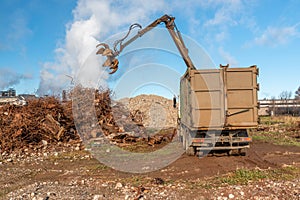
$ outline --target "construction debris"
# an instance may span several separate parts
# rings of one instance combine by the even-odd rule
[[[46,145],[55,145],[59,143],[77,144],[82,142],[75,125],[72,110],[72,101],[60,101],[54,97],[46,97],[44,98],[33,99],[29,101],[27,106],[20,107],[12,105],[6,105],[0,108],[0,152],[9,152],[17,150],[21,150],[27,148],[40,148]],[[141,142],[147,145],[153,146],[156,144],[171,142],[176,132],[175,128],[165,128],[153,134],[153,129],[151,135],[147,134],[147,129],[144,125],[144,113],[137,109],[133,111],[128,110],[122,103],[114,102],[112,107],[112,101],[110,97],[111,91],[105,91],[93,90],[82,88],[76,88],[77,91],[73,90],[73,95],[77,92],[82,92],[82,90],[88,90],[95,93],[94,106],[99,126],[100,125],[103,135],[107,137],[113,143],[123,145],[133,144],[137,142]],[[96,132],[95,134],[91,133],[90,137],[96,138],[100,135]]]
[[[69,112],[64,108],[70,108],[71,104],[63,105],[54,97],[47,97],[34,100],[31,100],[27,106],[19,107],[12,105],[6,105],[0,108],[0,146],[1,144],[0,152],[8,151],[13,151],[17,149],[22,149],[28,147],[35,147],[42,146],[44,140],[48,143],[55,144],[59,142],[69,142],[73,141],[80,142],[80,139],[77,133],[73,122],[72,115],[65,115]]]
[[[129,98],[121,99],[120,102],[128,108],[136,120],[142,120],[145,127],[154,127],[158,128],[173,127],[177,127],[178,110],[173,107],[173,101],[160,96],[154,95],[147,95],[143,94],[133,98]]]

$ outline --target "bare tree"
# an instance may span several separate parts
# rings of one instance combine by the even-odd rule
[[[283,105],[282,103],[280,110],[279,108],[281,114],[290,114],[290,107],[288,102],[290,98],[291,100],[292,94],[292,92],[290,91],[282,91],[279,96],[279,97],[282,101]]]
[[[295,90],[295,99],[300,100],[300,86],[296,92]]]
[[[271,98],[272,102],[272,106],[273,107],[269,108],[269,114],[272,116],[276,115],[275,114],[275,98],[276,100],[275,96],[272,96]]]
[[[300,103],[300,85],[297,90],[296,92],[295,90],[295,104],[297,104],[293,107],[295,107],[295,114],[299,116],[300,116],[300,108],[296,106],[296,105]]]
[[[282,91],[279,96],[279,99],[290,99],[292,96],[292,92],[290,91]]]

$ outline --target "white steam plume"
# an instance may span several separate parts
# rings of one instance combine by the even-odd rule
[[[9,87],[11,87],[18,84],[23,80],[32,79],[32,75],[30,74],[22,74],[14,71],[8,68],[4,68],[0,69],[0,89],[5,89]]]
[[[118,31],[124,31],[131,23],[138,22],[142,23],[149,20],[149,17],[154,14],[167,8],[162,1],[151,1],[135,0],[131,1],[123,0],[116,1],[104,0],[79,0],[76,7],[73,11],[73,22],[67,25],[66,30],[65,43],[56,49],[57,58],[55,63],[45,63],[41,69],[40,78],[40,84],[37,92],[39,95],[48,94],[58,94],[70,84],[71,80],[67,75],[73,77],[77,74],[79,69],[87,59],[90,54],[94,51],[97,44],[101,41],[105,40],[108,34],[116,33]],[[92,73],[84,74],[80,74],[80,83],[90,85],[89,83],[97,80],[100,74],[104,71],[102,67],[94,64],[95,60],[89,60],[91,69],[89,71]],[[105,85],[105,79],[100,83]]]
[[[249,12],[245,12],[245,8],[253,8],[252,4],[242,0],[232,1],[209,1],[205,2],[201,1],[159,0],[153,0],[149,1],[141,0],[78,0],[77,5],[73,11],[73,19],[66,27],[66,34],[64,42],[55,50],[57,57],[55,62],[51,63],[45,63],[42,67],[40,75],[40,83],[38,91],[38,95],[47,94],[55,94],[59,93],[69,85],[72,79],[68,76],[75,77],[79,70],[90,54],[94,51],[97,44],[107,39],[108,36],[119,32],[128,30],[130,24],[137,22],[143,25],[151,22],[164,14],[172,14],[172,12],[177,11],[177,17],[186,20],[182,23],[187,23],[190,32],[199,33],[199,29],[201,34],[196,36],[202,38],[202,42],[205,42],[207,38],[217,39],[218,43],[225,41],[226,38],[230,38],[229,27],[239,25],[249,26],[249,18]],[[90,83],[95,83],[104,71],[102,67],[95,64],[96,60],[89,60],[91,69],[86,70],[87,74],[80,74],[80,82],[92,86],[96,86]],[[211,52],[217,52],[231,64],[236,65],[237,61],[220,47]],[[216,14],[211,18],[199,15],[198,10],[208,13],[208,8]],[[105,85],[107,76],[103,76],[99,85]],[[214,44],[210,39],[205,43],[209,45]],[[248,20],[238,20],[240,19],[248,19]],[[190,29],[195,29],[193,32]]]

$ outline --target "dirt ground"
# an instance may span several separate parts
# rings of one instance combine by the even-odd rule
[[[299,179],[300,175],[293,176],[292,180],[286,181],[273,181],[272,179],[262,178],[253,182],[249,181],[246,185],[242,184],[234,185],[218,184],[214,186],[219,177],[223,177],[234,172],[238,169],[256,170],[281,169],[288,167],[299,169],[300,165],[300,147],[292,146],[282,146],[260,141],[254,141],[246,156],[231,156],[223,155],[209,156],[202,158],[188,156],[184,154],[176,161],[164,169],[145,174],[133,174],[117,171],[103,165],[96,160],[92,158],[88,152],[72,147],[67,147],[59,149],[50,149],[46,148],[38,152],[27,152],[27,156],[13,156],[5,160],[0,166],[0,198],[5,199],[252,199],[300,199],[300,183]],[[283,195],[282,191],[286,191],[292,191]]]
[[[85,110],[86,116],[79,111],[75,116],[70,102],[61,103],[55,98],[35,99],[25,107],[3,106],[0,115],[0,199],[19,200],[28,199],[34,200],[63,199],[90,199],[94,200],[105,199],[141,200],[146,199],[215,199],[219,200],[238,199],[300,199],[300,117],[283,116],[275,117],[262,117],[258,128],[251,132],[253,141],[250,148],[245,156],[227,156],[227,154],[210,155],[202,158],[188,156],[184,154],[176,161],[163,169],[143,174],[134,174],[122,172],[107,167],[91,156],[89,152],[84,150],[81,140],[83,138],[90,139],[89,135],[79,136],[73,118],[89,119],[89,112],[84,107],[78,110]],[[118,115],[113,115],[108,91],[104,93],[96,93],[96,99],[83,97],[80,102],[84,99],[91,100],[95,105],[98,122],[101,126],[104,133],[111,141],[125,149],[137,152],[147,152],[154,151],[168,143],[173,137],[175,132],[173,128],[165,129],[150,137],[143,136],[144,131],[155,131],[155,129],[147,129],[141,125],[146,116],[126,112],[121,105],[116,104],[119,109]],[[91,133],[93,139],[98,137],[98,132],[94,129],[85,133]],[[93,127],[94,124],[84,123],[78,128]],[[138,139],[136,135],[131,133],[132,126],[137,135],[142,135],[142,140]],[[177,118],[176,110],[170,105],[173,115]],[[117,125],[114,117],[119,118],[122,123]],[[164,162],[163,155],[160,162]],[[139,124],[138,129],[135,124]],[[162,121],[158,120],[158,124]],[[109,149],[108,153],[112,153]]]
[[[274,168],[279,167],[285,164],[286,165],[296,164],[300,165],[300,147],[279,146],[264,142],[256,141],[252,145],[250,149],[248,149],[246,156],[225,156],[225,154],[222,154],[214,156],[210,155],[203,158],[200,158],[184,155],[168,167],[162,175],[160,172],[154,172],[149,175],[162,177],[166,179],[172,179],[176,180],[181,179],[194,179],[213,176],[227,173],[234,170],[238,168],[257,168],[266,169],[270,167]],[[182,171],[187,172],[182,174]]]

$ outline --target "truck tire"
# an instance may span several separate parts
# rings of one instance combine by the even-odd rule
[[[186,150],[187,149],[186,144],[186,139],[184,135],[182,137],[182,141],[183,149]]]
[[[184,131],[185,131],[183,126],[181,124],[180,126],[179,137],[180,141],[182,144],[184,150],[186,150],[185,143],[185,135]]]
[[[229,150],[225,153],[227,153],[227,156],[230,156],[234,153],[233,152],[232,150]]]
[[[194,147],[190,146],[192,147],[188,147],[186,150],[186,154],[189,156],[194,156],[195,155],[195,151]]]
[[[208,150],[200,150],[196,152],[198,157],[202,157],[209,156],[207,155],[211,152]]]
[[[239,155],[242,156],[246,156],[246,149],[239,149],[238,152]]]
[[[189,156],[194,156],[195,154],[195,149],[192,145],[191,147],[190,138],[186,138],[185,139],[185,146],[186,154]],[[187,133],[185,134],[189,137],[189,133]]]

